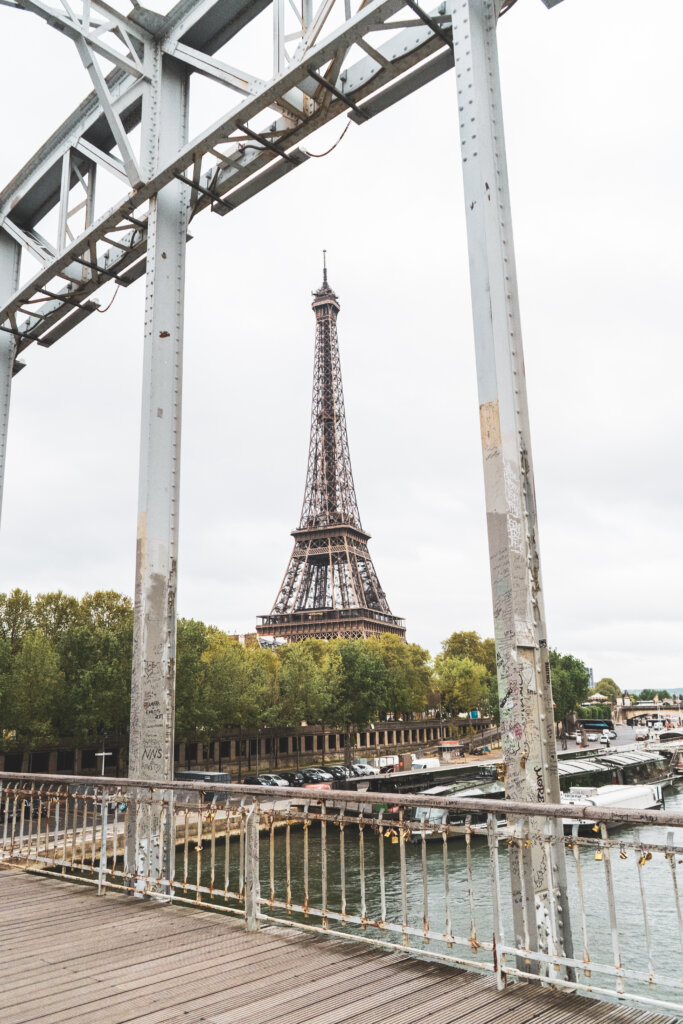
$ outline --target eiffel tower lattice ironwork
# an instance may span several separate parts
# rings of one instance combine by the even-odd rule
[[[392,614],[373,565],[367,546],[370,535],[363,530],[359,514],[351,467],[345,415],[336,321],[340,308],[339,299],[328,283],[327,269],[324,265],[322,286],[313,293],[316,331],[311,432],[305,492],[299,528],[293,531],[294,547],[282,584],[270,614],[261,618],[256,628],[259,636],[273,635],[291,642],[311,638],[332,639],[336,637],[357,638],[390,633],[405,637],[404,621]]]

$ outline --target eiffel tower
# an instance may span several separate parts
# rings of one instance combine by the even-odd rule
[[[362,529],[352,475],[347,434],[336,322],[340,307],[339,299],[328,283],[325,259],[322,286],[313,292],[316,329],[311,432],[305,493],[299,527],[292,532],[294,548],[278,594],[270,614],[261,617],[256,629],[260,636],[273,636],[293,642],[311,638],[332,639],[338,637],[359,638],[389,633],[405,638],[405,621],[392,615],[366,545],[371,536]]]

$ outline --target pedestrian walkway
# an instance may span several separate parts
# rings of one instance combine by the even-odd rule
[[[268,926],[255,933],[246,932],[243,922],[193,907],[135,899],[113,891],[100,898],[89,886],[4,868],[0,874],[0,1022],[6,1024],[303,1024],[535,1024],[668,1024],[676,1018],[608,1004],[523,983],[498,993],[492,978],[360,944],[311,935],[282,926]]]

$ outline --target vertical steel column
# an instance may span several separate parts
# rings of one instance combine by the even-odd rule
[[[16,341],[12,334],[1,331],[0,336],[0,516],[1,518],[9,415],[12,375],[16,351]],[[0,301],[3,302],[18,289],[21,254],[21,246],[0,227]]]
[[[285,0],[273,0],[273,73],[274,77],[280,74],[284,71],[286,66],[285,45]]]
[[[502,0],[448,0],[452,21],[479,397],[502,736],[507,794],[513,799],[543,803],[560,801],[550,673],[542,590],[528,412],[505,149],[495,26]],[[551,834],[551,866],[544,855],[542,825],[528,827],[538,830],[528,848],[524,842],[521,857],[512,856],[516,942],[522,949],[527,921],[531,947],[550,952],[571,952],[561,823],[546,823]],[[559,928],[552,928],[554,900],[561,909]]]
[[[245,830],[244,871],[245,917],[247,931],[257,931],[260,927],[259,917],[261,896],[259,866],[259,827],[260,815],[259,806],[255,801],[247,813]]]
[[[141,438],[129,768],[129,777],[170,781],[173,776],[177,566],[185,256],[188,215],[188,188],[180,182],[171,182],[149,203]],[[147,57],[152,80],[143,105],[142,155],[146,175],[170,160],[187,141],[188,101],[188,77],[182,65],[151,47]],[[157,789],[149,805],[142,802],[130,816],[127,847],[128,871],[135,870],[137,888],[155,892],[169,891],[155,880],[171,878],[174,853],[174,815],[167,803],[172,795]]]

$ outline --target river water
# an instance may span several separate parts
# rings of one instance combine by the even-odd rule
[[[574,850],[567,852],[567,866],[571,925],[575,955],[582,960],[585,947],[593,964],[613,965],[616,961],[607,894],[606,867],[611,867],[616,904],[619,954],[625,967],[683,980],[683,950],[671,868],[683,872],[683,829],[642,828],[616,830],[609,836],[624,846],[596,861],[594,848],[581,847],[580,865],[584,896],[582,913]],[[493,936],[493,910],[490,854],[486,837],[474,836],[471,840],[469,873],[465,839],[449,838],[447,845],[448,902],[447,911],[443,840],[404,843],[408,925],[422,932],[424,905],[423,857],[426,869],[429,929],[433,940],[411,936],[409,942],[413,949],[461,957],[473,963],[491,964],[492,951],[476,943],[490,944]],[[290,832],[291,903],[305,904],[304,862],[308,846],[308,906],[320,910],[323,891],[321,829],[314,825],[307,832],[293,827]],[[360,915],[362,903],[359,834],[357,826],[347,825],[344,831],[345,893],[347,914]],[[364,829],[364,867],[366,916],[369,922],[381,919],[379,838],[370,827]],[[383,841],[386,921],[402,924],[400,844],[390,836]],[[342,885],[339,826],[327,823],[327,908],[341,913]],[[513,943],[508,851],[503,841],[497,860],[500,874],[500,899],[505,941]],[[286,842],[284,832],[275,831],[273,847],[274,900],[286,902]],[[330,920],[330,929],[402,944],[402,934]],[[260,842],[261,895],[268,901],[271,892],[270,839],[265,833]],[[320,926],[320,916],[264,906],[264,912],[273,917]],[[630,849],[630,843],[666,844],[671,837],[678,855],[655,852],[638,868],[643,852]],[[614,989],[614,979],[595,971],[583,979],[596,987]],[[236,886],[238,843],[231,841],[231,890]],[[668,791],[667,808],[683,810],[683,792]],[[462,944],[450,945],[438,938],[445,933],[449,914],[452,934],[462,939]],[[626,991],[654,995],[649,986],[627,982]],[[681,996],[657,986],[656,996],[682,1002]],[[202,883],[209,884],[209,866],[204,864]],[[180,857],[177,877],[183,875]],[[223,883],[217,872],[215,884]]]

